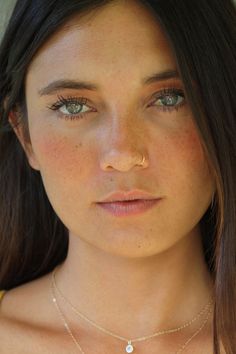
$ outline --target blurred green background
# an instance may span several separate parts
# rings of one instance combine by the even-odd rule
[[[0,34],[0,38],[1,40],[5,27],[10,15],[15,3],[16,3],[16,0],[0,0]]]

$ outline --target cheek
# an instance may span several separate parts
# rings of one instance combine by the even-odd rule
[[[61,137],[51,135],[38,138],[35,144],[35,152],[41,168],[41,173],[46,177],[51,179],[55,179],[58,184],[58,179],[68,182],[69,181],[81,179],[85,178],[88,173],[91,159],[93,155],[91,151],[91,154],[88,149],[84,151],[82,142],[78,141],[74,142],[69,138],[60,136]]]
[[[48,134],[48,136],[38,137],[35,143],[35,152],[40,165],[40,171],[45,190],[49,200],[54,209],[57,214],[66,225],[70,225],[71,219],[78,220],[78,218],[85,218],[83,212],[84,208],[84,204],[89,203],[88,199],[91,193],[89,183],[91,179],[92,170],[95,163],[92,159],[94,159],[94,151],[92,152],[90,147],[83,148],[83,144],[76,139],[76,141],[70,137],[55,136],[52,134]],[[80,216],[78,216],[78,210],[80,210]]]
[[[188,188],[186,189],[195,190],[200,189],[205,186],[207,188],[211,182],[211,178],[212,178],[208,162],[206,158],[200,138],[196,129],[192,123],[182,131],[168,137],[164,147],[165,151],[165,170],[169,172],[169,180],[173,187],[178,185],[180,183],[183,189]]]
[[[204,164],[205,160],[205,157],[202,145],[201,144],[200,139],[197,133],[195,128],[191,128],[186,129],[180,137],[176,139],[175,143],[181,159],[186,160],[190,165],[191,166],[199,167]]]
[[[201,143],[200,138],[197,133],[196,130],[192,129],[187,134],[186,139],[185,137],[186,151],[186,158],[189,163],[190,167],[190,173],[191,173],[197,176],[195,177],[200,180],[200,184],[205,184],[206,187],[209,186],[209,182],[211,183],[213,177],[210,168],[207,158],[205,154],[204,149]]]

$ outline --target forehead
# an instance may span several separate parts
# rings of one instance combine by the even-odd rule
[[[40,49],[31,64],[28,71],[30,75],[37,73],[41,78],[46,74],[58,79],[58,75],[62,77],[72,75],[71,71],[78,70],[80,74],[85,73],[95,74],[102,77],[117,74],[117,80],[120,73],[129,75],[132,71],[136,74],[144,69],[143,76],[145,76],[145,70],[149,67],[151,71],[156,70],[170,69],[175,67],[174,56],[163,31],[154,16],[142,5],[138,2],[130,0],[131,1],[118,1],[112,2],[95,12],[83,17],[76,15],[71,19],[46,42]]]

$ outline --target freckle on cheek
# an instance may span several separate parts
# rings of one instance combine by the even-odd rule
[[[75,147],[77,149],[82,147],[82,143],[78,143],[80,144],[76,144]]]
[[[57,161],[57,160],[61,162],[63,159],[67,157],[72,150],[70,144],[65,140],[67,139],[44,139],[40,144],[40,150],[43,157],[44,158],[49,161]]]
[[[206,161],[207,162],[203,147],[201,143],[200,139],[196,132],[192,131],[189,134],[188,138],[186,141],[186,145],[189,153],[189,157],[190,161],[192,161],[193,164],[196,164],[196,168],[198,168],[201,166],[205,165]]]
[[[54,137],[52,139],[51,135],[50,137],[42,139],[42,141],[38,142],[38,152],[40,155],[41,164],[43,168],[51,173],[54,171],[63,175],[76,171],[77,174],[82,165],[84,167],[84,161],[86,161],[88,156],[86,155],[92,155],[87,151],[86,153],[81,151],[83,144],[80,142],[72,143],[71,139]]]
[[[200,140],[195,128],[189,128],[180,135],[175,137],[175,141],[173,146],[175,146],[177,152],[178,150],[180,154],[182,154],[185,159],[192,161],[196,161],[196,163],[200,163],[198,162],[205,159],[205,157],[203,147]]]

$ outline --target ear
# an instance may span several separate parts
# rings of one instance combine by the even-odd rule
[[[36,157],[34,153],[30,139],[29,133],[26,133],[23,126],[22,122],[20,120],[20,115],[19,111],[15,110],[13,110],[9,113],[8,120],[18,139],[25,153],[30,166],[34,169],[36,170],[40,170],[40,168]]]

